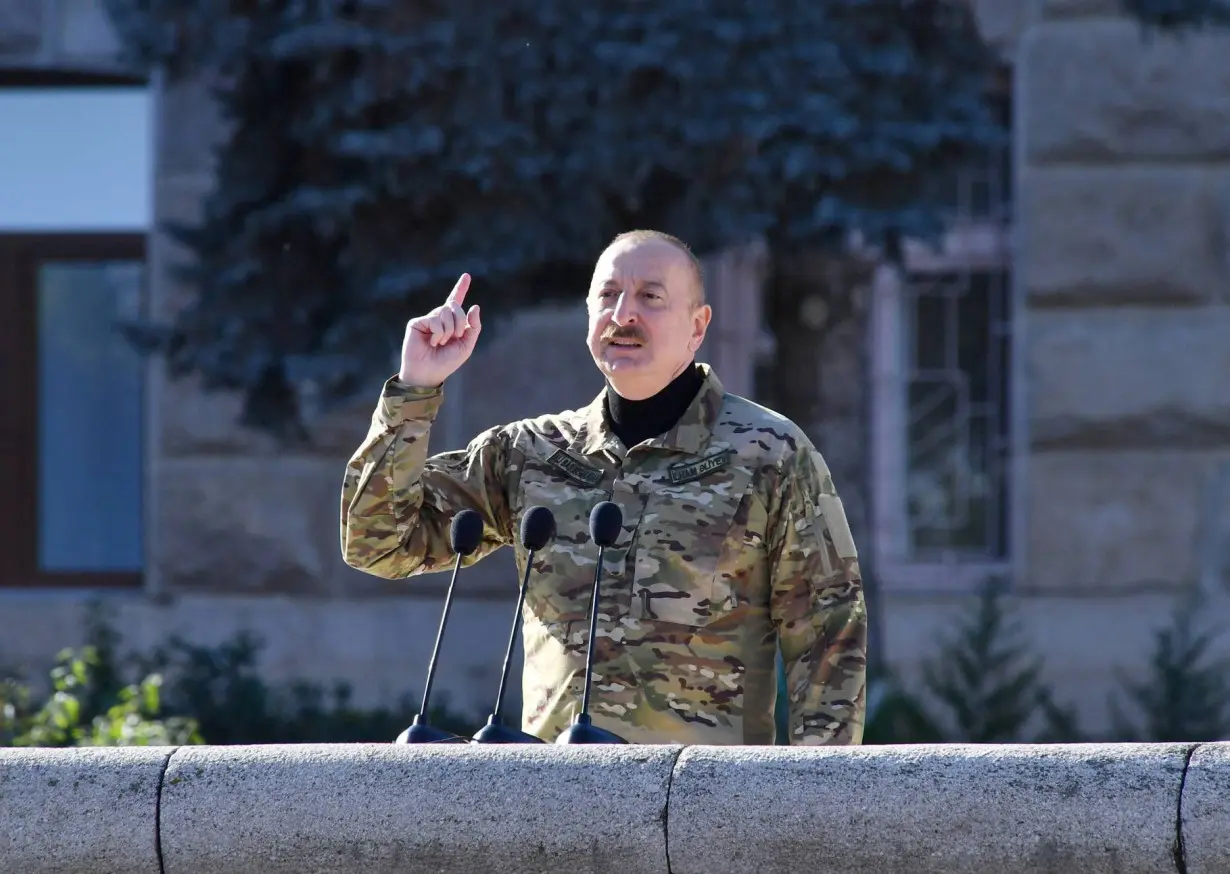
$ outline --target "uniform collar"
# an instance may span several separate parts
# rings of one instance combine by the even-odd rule
[[[698,454],[709,440],[725,397],[725,391],[719,379],[708,364],[698,363],[703,375],[703,383],[696,396],[673,428],[660,436],[638,445],[677,451],[689,454]],[[592,455],[607,449],[622,455],[626,449],[610,429],[604,413],[605,388],[582,411],[582,422],[569,448],[584,455]]]

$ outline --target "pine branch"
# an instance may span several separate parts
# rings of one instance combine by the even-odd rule
[[[196,263],[187,280],[196,298],[171,324],[130,326],[146,348],[165,357],[174,375],[196,374],[207,388],[242,391],[247,401],[246,421],[288,434],[300,431],[298,397],[308,389],[329,404],[386,375],[399,338],[392,326],[434,303],[464,269],[475,277],[474,295],[491,314],[581,292],[577,281],[612,235],[637,225],[679,233],[701,251],[760,235],[779,247],[830,244],[857,230],[872,243],[891,233],[935,238],[951,210],[935,183],[1004,141],[984,94],[993,61],[962,4],[889,0],[764,0],[752,14],[744,2],[631,4],[609,0],[579,6],[559,0],[512,0],[497,4],[353,0],[337,4],[108,0],[108,8],[131,57],[164,68],[171,79],[210,75],[229,134],[217,152],[218,174],[199,227],[174,231]]]
[[[933,718],[937,724],[949,724],[957,731],[953,740],[975,743],[1000,743],[1023,742],[1038,719],[1042,724],[1040,740],[1062,739],[1070,743],[1079,735],[1074,712],[1056,706],[1048,689],[1041,680],[1043,661],[1030,653],[1021,625],[1004,610],[1002,588],[993,580],[981,588],[975,610],[943,642],[937,654],[923,664],[924,686],[947,713],[946,718]]]
[[[1197,626],[1203,600],[1197,593],[1180,601],[1173,612],[1171,626],[1157,631],[1146,674],[1142,676],[1117,670],[1120,687],[1119,695],[1112,694],[1109,709],[1116,734],[1120,739],[1165,742],[1215,741],[1230,737],[1230,659],[1211,657],[1209,652],[1220,633]],[[1128,713],[1129,708],[1137,711],[1134,719]],[[1121,698],[1126,698],[1127,708]]]

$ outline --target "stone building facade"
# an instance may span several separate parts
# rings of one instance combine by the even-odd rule
[[[1230,619],[1224,604],[1230,568],[1230,321],[1230,34],[1150,40],[1099,0],[988,0],[977,4],[983,26],[1011,69],[1014,141],[1011,179],[987,178],[1005,215],[974,207],[942,253],[914,250],[907,277],[880,270],[857,293],[862,319],[830,333],[816,389],[821,420],[813,429],[836,471],[869,471],[866,487],[844,486],[877,589],[875,602],[887,657],[910,680],[982,579],[1003,577],[1060,700],[1076,704],[1089,725],[1100,725],[1114,669],[1139,670],[1177,595],[1199,589],[1211,598],[1204,615]],[[363,435],[379,386],[352,408],[314,423],[315,446],[292,451],[236,426],[237,399],[166,380],[156,361],[142,365],[142,562],[130,586],[59,585],[49,576],[9,570],[0,581],[0,662],[35,670],[75,640],[85,602],[100,596],[114,607],[129,646],[145,650],[172,632],[215,643],[246,627],[266,640],[265,669],[271,678],[348,679],[365,702],[419,688],[436,628],[446,576],[397,585],[355,573],[340,561],[336,513],[342,465]],[[601,385],[582,342],[584,315],[579,303],[518,314],[451,383],[432,448],[456,448],[488,424],[586,402]],[[211,145],[221,131],[203,84],[167,87],[147,85],[150,103],[149,209],[141,228],[144,310],[163,316],[187,299],[169,268],[184,256],[157,230],[163,221],[191,219],[212,183]],[[19,0],[0,9],[0,108],[6,88],[48,91],[87,81],[127,88],[107,23],[94,0]],[[498,555],[463,575],[438,684],[462,707],[482,710],[493,693],[516,592],[511,558]],[[755,249],[710,257],[717,314],[707,353],[729,386],[756,397],[755,366],[763,347],[755,294],[764,273],[764,254]],[[972,318],[986,335],[974,349],[939,327],[956,319],[965,338]],[[24,240],[22,228],[0,221],[0,281],[6,236]],[[527,374],[526,349],[551,382]]]

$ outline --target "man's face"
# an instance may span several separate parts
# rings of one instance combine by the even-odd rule
[[[589,318],[588,345],[596,364],[617,394],[629,400],[640,400],[651,396],[666,386],[689,365],[702,342],[711,317],[710,307],[699,304],[699,291],[687,255],[666,241],[622,241],[607,249],[597,262],[587,301]]]

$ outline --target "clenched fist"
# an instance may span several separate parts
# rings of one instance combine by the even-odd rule
[[[407,323],[402,350],[401,363],[398,378],[401,383],[421,387],[431,387],[439,385],[466,362],[472,353],[481,330],[480,311],[477,305],[471,307],[468,312],[462,308],[471,279],[470,274],[462,274],[443,305],[423,316],[412,319]]]

